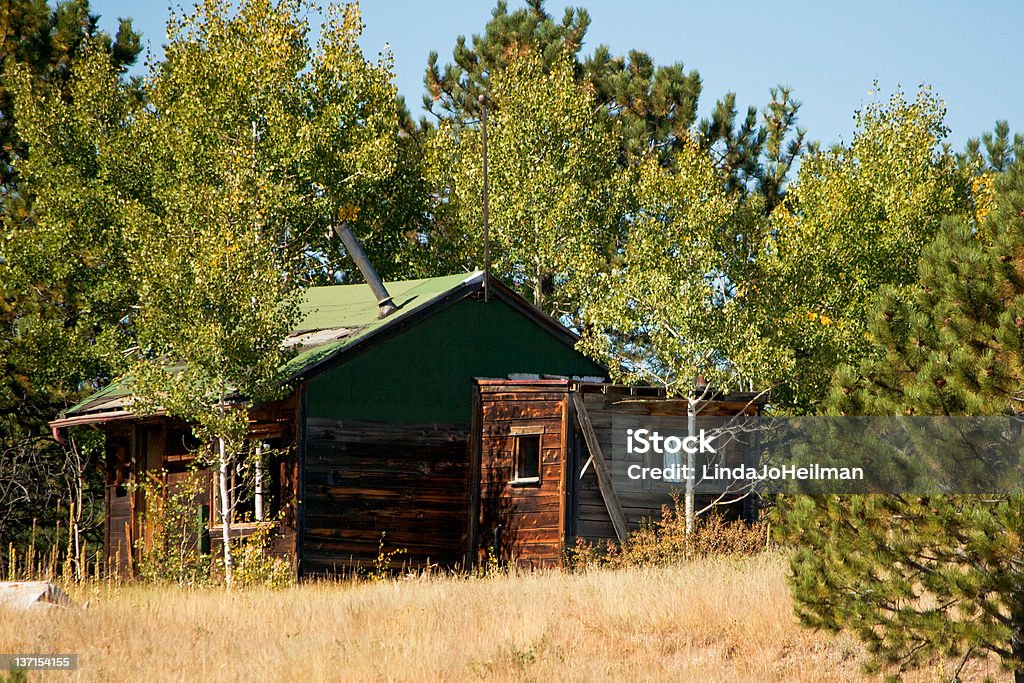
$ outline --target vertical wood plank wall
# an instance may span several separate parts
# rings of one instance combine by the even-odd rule
[[[108,571],[113,571],[122,576],[127,576],[129,569],[129,555],[132,551],[129,536],[129,530],[133,524],[132,515],[132,496],[127,487],[131,474],[132,428],[119,425],[116,429],[107,431],[105,459],[106,474],[105,489],[105,561]]]
[[[499,559],[504,562],[511,561],[527,567],[557,566],[561,562],[564,548],[566,482],[564,426],[566,422],[568,381],[559,380],[530,380],[520,383],[510,380],[478,380],[481,437],[479,469],[478,561],[493,551],[495,529],[500,525]],[[541,474],[539,483],[519,485],[512,483],[516,432],[540,434]]]

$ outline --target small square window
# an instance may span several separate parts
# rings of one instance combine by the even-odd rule
[[[513,484],[540,484],[541,460],[540,434],[521,434],[515,436],[513,466]]]

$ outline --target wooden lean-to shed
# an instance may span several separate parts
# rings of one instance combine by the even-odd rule
[[[366,284],[311,288],[303,300],[304,320],[285,342],[298,350],[287,366],[287,396],[273,404],[250,406],[250,438],[283,453],[266,467],[260,500],[265,519],[278,519],[274,550],[290,558],[299,576],[323,574],[376,561],[382,545],[398,564],[421,566],[428,562],[455,567],[471,559],[469,500],[474,487],[470,459],[474,420],[474,378],[522,373],[601,377],[606,370],[574,349],[576,336],[493,278],[488,278],[489,300],[484,301],[484,275],[475,274],[386,283],[395,311],[381,319],[377,299]],[[109,561],[120,558],[122,571],[129,571],[147,532],[138,521],[147,501],[127,484],[156,473],[169,488],[177,484],[191,468],[198,447],[188,426],[159,412],[135,415],[130,404],[130,379],[123,379],[88,398],[51,423],[57,437],[68,428],[91,427],[106,433],[106,549]],[[209,532],[214,541],[219,535],[215,486],[196,498],[197,515],[204,507],[213,511]],[[239,507],[249,512],[249,522],[237,525],[237,534],[249,533],[257,523],[251,490]]]
[[[679,435],[688,433],[691,410],[695,412],[693,425],[720,433],[719,465],[751,464],[757,457],[756,431],[749,428],[765,403],[764,395],[753,393],[716,394],[705,387],[695,389],[696,402],[683,398],[667,398],[659,389],[538,377],[513,379],[477,379],[474,396],[476,419],[479,425],[471,452],[474,486],[470,501],[470,547],[478,562],[487,557],[531,567],[559,566],[578,538],[589,542],[622,541],[630,531],[638,529],[644,520],[660,519],[663,505],[673,505],[672,493],[684,491],[684,481],[629,475],[681,463],[680,453],[629,453],[625,447],[630,430],[649,429]],[[695,486],[696,509],[721,502],[719,513],[753,520],[757,513],[757,498],[740,489],[728,490],[728,484],[703,480]]]

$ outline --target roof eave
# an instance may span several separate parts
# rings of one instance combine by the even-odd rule
[[[59,418],[48,423],[55,441],[63,443],[63,439],[60,432],[70,427],[104,424],[111,422],[131,420],[143,417],[159,417],[166,414],[164,410],[160,409],[147,413],[143,416],[125,409],[118,409],[102,412],[81,414],[70,417]]]

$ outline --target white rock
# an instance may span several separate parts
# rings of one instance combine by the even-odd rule
[[[60,587],[53,583],[44,581],[0,582],[0,608],[26,609],[62,607],[74,607],[74,604],[69,597]]]

